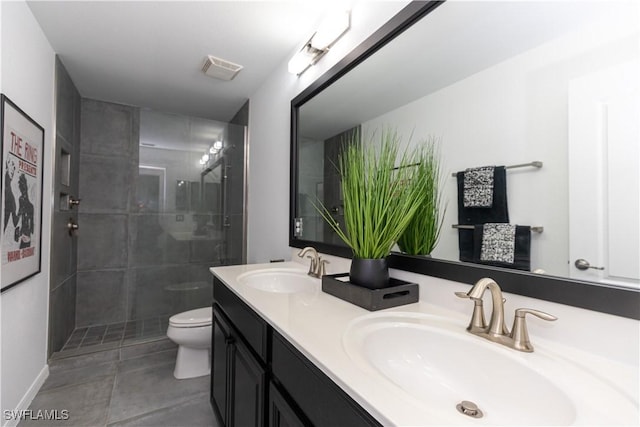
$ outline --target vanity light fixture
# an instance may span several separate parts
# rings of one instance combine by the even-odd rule
[[[223,143],[220,139],[216,139],[213,143],[203,155],[199,160],[199,164],[205,168],[208,166],[209,161],[216,158],[216,156],[219,156],[221,151],[223,147]]]
[[[314,34],[301,48],[288,63],[288,71],[293,74],[300,75],[312,65],[316,64],[318,61],[330,48],[350,27],[350,11],[346,10],[341,10],[330,14],[323,22]]]

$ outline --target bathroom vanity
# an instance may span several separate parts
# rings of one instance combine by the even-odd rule
[[[638,366],[551,339],[559,331],[569,334],[579,316],[570,320],[562,306],[536,300],[526,301],[530,308],[540,308],[556,313],[561,320],[553,323],[530,320],[531,340],[536,350],[532,353],[520,352],[488,341],[466,332],[473,304],[456,297],[452,291],[468,291],[468,285],[452,282],[429,287],[429,281],[441,281],[423,275],[421,282],[421,300],[417,303],[372,313],[322,292],[320,280],[307,277],[305,266],[296,262],[211,268],[214,280],[211,402],[219,421],[225,426],[274,425],[453,425],[466,424],[495,425],[626,425],[638,423]],[[467,409],[455,409],[464,401],[471,401],[483,413],[482,419],[471,419]],[[517,295],[505,295],[509,312],[522,302]],[[624,327],[637,327],[637,321],[621,318]],[[614,315],[601,319],[603,326],[618,320]]]
[[[220,423],[226,426],[291,426],[324,425],[372,426],[380,424],[355,402],[276,330],[262,318],[223,282],[215,276],[214,285],[211,391],[211,402]]]

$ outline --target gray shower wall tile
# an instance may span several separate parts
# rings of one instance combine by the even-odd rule
[[[82,200],[79,208],[81,213],[128,213],[131,202],[131,194],[135,192],[135,177],[137,173],[137,166],[133,166],[130,158],[99,156],[82,153],[81,158],[79,196]]]
[[[74,138],[74,125],[77,119],[75,118],[76,108],[80,98],[79,94],[77,90],[60,59],[57,55],[55,59],[56,91],[56,133],[72,145]]]
[[[77,214],[74,212],[58,212],[54,212],[53,220],[51,262],[51,274],[50,285],[52,290],[60,285],[76,272],[77,236],[70,236],[68,232],[67,224],[70,218],[77,222]]]
[[[171,265],[134,268],[129,270],[129,281],[128,298],[129,304],[127,308],[127,320],[139,319],[168,314],[172,312],[172,308],[176,303],[175,299],[181,297],[181,293],[171,290],[171,286],[190,281],[190,271],[188,263],[183,265]]]
[[[48,356],[60,350],[74,329],[76,313],[76,280],[77,258],[77,237],[69,236],[67,226],[69,218],[77,219],[77,210],[69,210],[66,201],[60,201],[63,194],[77,196],[79,168],[80,112],[80,95],[60,59],[56,55],[55,62],[55,100],[56,122],[54,166],[54,213],[52,221],[51,239],[50,286],[49,307]],[[62,180],[62,151],[71,155],[68,169],[68,177]]]
[[[196,282],[204,282],[212,286],[213,280],[213,277],[209,269],[217,264],[208,262],[209,263],[193,264],[189,264],[189,281]],[[211,295],[212,293],[212,287],[211,288]]]
[[[115,157],[129,158],[133,157],[137,158],[139,135],[139,108],[83,98],[81,114],[82,121],[81,130],[81,153]]]
[[[243,249],[245,245],[244,220],[244,216],[240,214],[229,215],[229,224],[230,224],[226,246],[226,253],[227,263],[230,265],[235,265],[243,263]]]
[[[80,150],[81,126],[81,99],[78,93],[74,107],[74,134],[73,145],[71,153],[71,167],[70,186],[71,194],[77,198],[79,195]]]
[[[231,215],[238,214],[242,214],[244,210],[244,178],[242,169],[232,168],[228,174],[227,189],[229,195],[228,199],[227,214]]]
[[[129,223],[129,233],[130,239],[129,254],[129,266],[136,267],[158,265],[187,263],[189,260],[189,241],[179,240],[172,236],[171,232],[167,230],[161,225],[165,222],[167,215],[171,220],[176,214],[135,214],[130,216]]]
[[[127,288],[127,277],[126,270],[100,270],[96,271],[78,272],[77,277],[76,327],[81,327],[98,324],[122,322],[126,320]]]
[[[54,161],[54,210],[68,210],[67,204],[61,202],[60,197],[61,193],[68,194],[72,192],[71,183],[73,172],[73,170],[63,167],[63,153],[71,153],[74,149],[73,145],[57,134],[55,142],[56,150]],[[67,176],[63,178],[64,172]],[[63,171],[67,169],[66,172]]]
[[[219,240],[215,240],[193,240],[189,241],[190,245],[189,256],[189,262],[196,263],[208,262],[212,263],[224,256],[224,243]]]
[[[128,247],[128,215],[114,214],[87,214],[79,213],[78,218],[79,229],[78,238],[78,271],[111,268],[123,268],[127,267]]]
[[[76,294],[77,290],[76,281],[76,275],[74,274],[50,293],[49,346],[49,353],[60,351],[72,333],[75,327],[76,307]]]
[[[161,265],[164,261],[164,246],[165,234],[160,224],[160,216],[152,214],[138,215],[133,214],[129,218],[129,266],[138,266]]]

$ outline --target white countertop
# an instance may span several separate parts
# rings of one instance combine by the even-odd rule
[[[427,294],[432,295],[432,291],[427,288],[430,280],[443,282],[442,280],[421,276],[421,302],[375,312],[371,312],[327,294],[321,291],[321,281],[315,278],[308,291],[293,293],[277,293],[260,291],[238,282],[238,276],[249,271],[268,269],[297,269],[306,273],[307,267],[297,262],[286,262],[210,268],[211,272],[226,284],[237,295],[366,410],[383,425],[424,425],[434,418],[434,414],[424,409],[424,403],[409,398],[392,383],[381,382],[379,377],[368,375],[366,370],[356,364],[344,349],[343,336],[349,325],[357,319],[385,312],[411,312],[443,316],[458,324],[462,331],[468,325],[472,306],[455,302],[461,310],[425,302]],[[607,371],[607,379],[634,402],[638,402],[638,367],[579,349],[554,343],[554,349],[562,348],[563,356],[569,357],[592,369],[595,365]],[[531,339],[536,347],[544,348],[545,338],[535,336],[530,328]],[[453,289],[467,292],[468,285],[451,282]],[[632,330],[637,322],[622,318],[624,325]],[[477,420],[461,420],[459,424],[470,424]],[[447,295],[451,294],[451,300],[457,300],[447,288]],[[581,420],[580,424],[589,424],[589,420]],[[513,392],[518,392],[515,384]]]

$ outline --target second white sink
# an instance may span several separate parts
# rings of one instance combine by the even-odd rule
[[[604,382],[551,353],[537,350],[533,353],[524,353],[502,347],[466,333],[465,326],[442,317],[405,313],[388,313],[364,316],[351,324],[344,336],[343,345],[349,356],[372,376],[391,383],[431,414],[425,418],[425,424],[534,425],[623,424],[637,417],[637,409],[631,401]],[[482,418],[473,418],[458,411],[455,406],[464,401],[472,401],[482,412]]]

